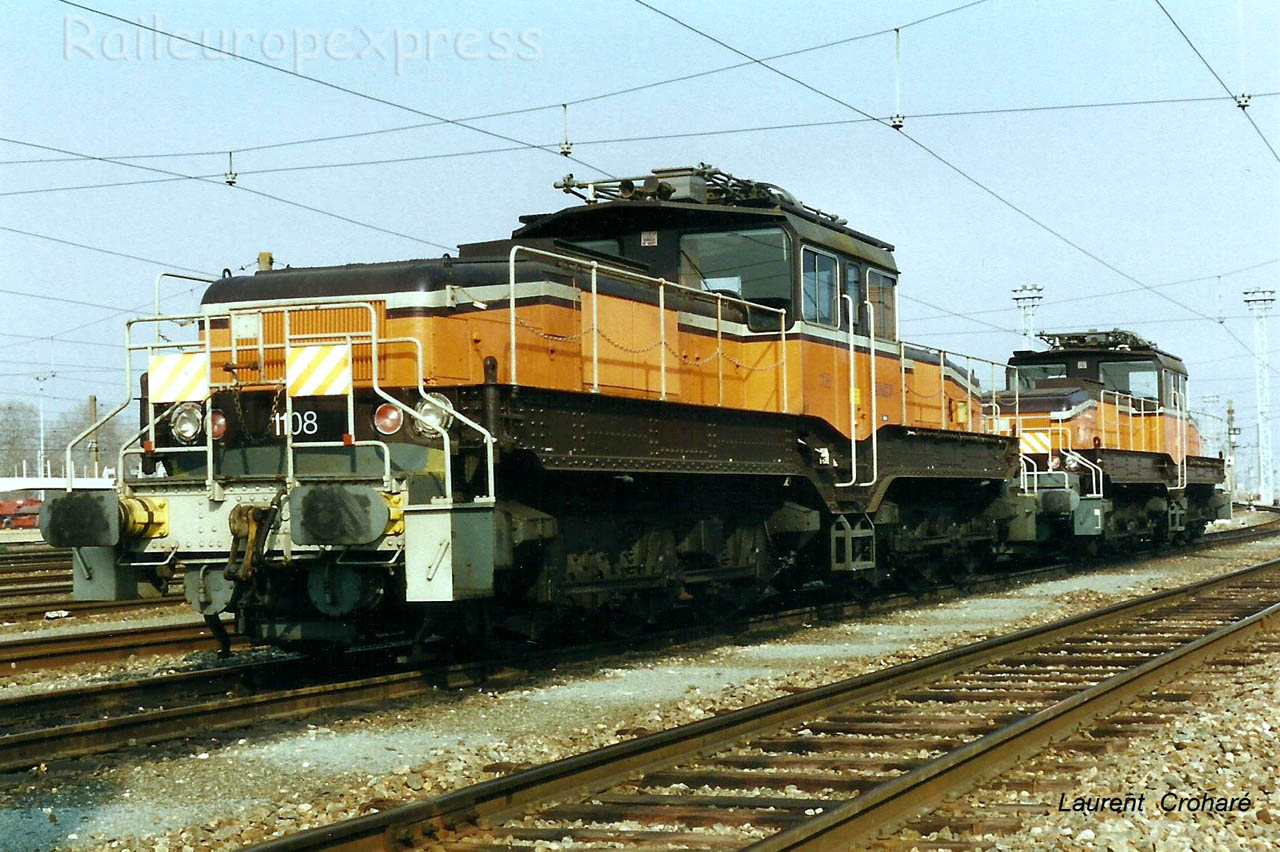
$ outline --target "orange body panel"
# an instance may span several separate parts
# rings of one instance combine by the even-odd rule
[[[523,301],[516,308],[516,381],[523,385],[577,392],[593,390],[610,395],[654,399],[664,397],[672,402],[809,415],[825,420],[846,436],[851,432],[848,333],[825,329],[807,335],[804,323],[794,323],[786,335],[742,333],[742,327],[712,317],[694,316],[621,297],[600,294],[594,307],[589,290],[574,304]],[[512,382],[510,310],[505,300],[480,309],[463,303],[455,312],[388,312],[383,302],[374,302],[379,340],[378,380],[381,387],[415,387],[420,378],[428,388],[482,383],[485,358],[496,358],[501,382]],[[857,438],[867,439],[875,423],[970,431],[986,430],[976,391],[965,388],[953,368],[943,381],[940,365],[911,358],[918,351],[880,340],[873,373],[865,338],[861,338],[854,360]],[[256,338],[239,336],[233,347],[227,322],[211,324],[212,378],[215,383],[232,381],[229,365],[247,389],[283,380],[285,310],[264,307],[262,347]],[[287,310],[292,343],[341,343],[350,338],[353,349],[353,379],[358,388],[372,384],[369,311],[362,307],[320,305]],[[421,341],[421,366],[417,348],[406,340]],[[593,334],[593,314],[599,329]]]
[[[1198,429],[1185,413],[1177,413],[1157,408],[1154,401],[1147,401],[1148,407],[1144,413],[1139,405],[1119,405],[1111,401],[1091,400],[1087,406],[1070,417],[1062,418],[1047,412],[1025,413],[1009,418],[1007,434],[1024,434],[1023,451],[1039,451],[1039,443],[1027,443],[1047,439],[1051,450],[1067,449],[1090,450],[1099,448],[1164,453],[1179,461],[1185,456],[1199,456],[1202,452],[1202,442]]]

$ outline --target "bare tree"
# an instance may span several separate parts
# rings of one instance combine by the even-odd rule
[[[14,475],[15,470],[20,471],[25,460],[29,474],[36,474],[35,463],[39,442],[39,416],[37,405],[20,401],[0,402],[0,476]]]

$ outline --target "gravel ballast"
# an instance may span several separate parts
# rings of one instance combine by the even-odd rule
[[[441,691],[416,699],[363,710],[327,713],[304,722],[266,724],[257,729],[70,761],[0,779],[0,833],[6,852],[32,852],[54,848],[164,852],[231,849],[269,836],[393,806],[539,763],[771,698],[795,688],[815,686],[1154,590],[1175,586],[1280,555],[1280,544],[1264,540],[1228,546],[1210,553],[1159,557],[1132,565],[948,603],[904,610],[862,621],[810,627],[754,644],[696,643],[675,653],[623,655],[602,663],[575,665],[502,690]],[[89,672],[48,673],[46,686],[69,686],[114,675],[106,665]]]
[[[1091,764],[1083,773],[1058,770],[1059,762],[1080,762],[1081,754],[1055,747],[1018,767],[1013,777],[1033,782],[1038,790],[1012,789],[999,783],[976,790],[937,811],[928,819],[962,825],[1020,807],[1021,824],[1016,832],[968,833],[947,828],[921,835],[909,828],[885,847],[906,850],[954,840],[958,847],[998,852],[1029,852],[1091,850],[1102,852],[1200,852],[1204,850],[1272,850],[1280,848],[1280,668],[1280,653],[1272,652],[1243,667],[1211,667],[1192,674],[1175,685],[1178,691],[1191,693],[1191,700],[1162,727],[1135,734],[1112,750],[1088,758]],[[1072,806],[1076,798],[1120,798],[1119,810],[1075,811]],[[1225,799],[1229,808],[1218,811],[1204,808],[1206,794],[1219,805]],[[1248,645],[1231,652],[1231,658],[1240,658]]]

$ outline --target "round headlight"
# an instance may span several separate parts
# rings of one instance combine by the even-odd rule
[[[1048,468],[1055,471],[1059,469],[1061,465],[1061,457],[1056,454],[1051,454],[1048,459]]]
[[[1065,457],[1063,464],[1066,470],[1070,471],[1074,471],[1078,469],[1080,465],[1080,462],[1077,456],[1073,455],[1069,455]]]
[[[169,420],[171,432],[175,439],[181,443],[189,445],[194,443],[201,433],[204,419],[202,408],[199,404],[192,402],[185,402],[177,405],[171,413]]]
[[[392,435],[399,431],[403,423],[404,415],[400,407],[389,403],[382,403],[375,411],[373,419],[374,425],[378,432],[384,435]]]
[[[214,440],[219,440],[225,435],[227,427],[227,419],[224,413],[217,409],[213,409],[209,414],[207,427],[211,435]]]
[[[424,437],[433,437],[438,434],[438,430],[446,430],[450,428],[454,420],[452,404],[446,396],[440,393],[429,393],[416,407],[416,411],[426,423],[414,419],[414,428],[418,435]]]

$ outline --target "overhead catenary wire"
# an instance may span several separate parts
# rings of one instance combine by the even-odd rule
[[[1150,285],[1156,288],[1164,288],[1214,280],[1245,273],[1279,263],[1280,257],[1267,260],[1227,271]],[[1145,288],[1137,287],[1109,291],[1102,293],[1052,299],[1041,301],[1041,307],[1087,301],[1095,301],[1106,298],[1140,292]],[[984,309],[973,311],[954,312],[950,311],[919,317],[903,318],[903,322],[918,322],[957,316],[970,317],[1002,313],[1011,313],[1020,310],[1015,306]]]
[[[154,301],[148,300],[133,307],[122,309],[117,308],[108,313],[101,314],[93,319],[47,335],[40,336],[16,335],[6,332],[0,332],[0,336],[17,336],[25,339],[6,343],[0,343],[0,349],[3,349],[26,344],[26,340],[58,342],[80,345],[102,346],[118,349],[118,345],[81,340],[66,340],[64,336],[115,318],[151,309]],[[201,287],[197,286],[183,291],[171,292],[161,297],[163,301],[189,295]]]
[[[115,366],[97,365],[86,365],[81,363],[48,361],[41,364],[42,368],[47,369],[58,368],[59,374],[65,373],[88,372],[118,372],[119,368]],[[29,358],[24,359],[0,359],[0,364],[12,364],[24,366],[30,366],[33,361]]]
[[[956,312],[944,307],[917,297],[899,293],[898,298],[944,312],[938,316],[946,315],[962,319],[982,325],[990,329],[1020,337],[1020,332],[981,319],[964,313]]]
[[[854,119],[839,119],[614,137],[574,141],[575,146],[622,144],[830,127],[892,122],[893,116],[872,116]],[[248,176],[401,164],[524,151],[527,146],[513,145],[457,151],[363,160],[268,167],[236,171],[238,176]],[[1085,104],[1069,104],[912,114],[905,117],[913,120],[946,117],[994,115],[1141,105],[1198,103],[1227,100],[1223,95],[1206,97],[1104,102]],[[172,176],[125,181],[111,181],[25,189],[0,192],[0,197],[5,197],[169,183],[187,180],[222,180],[224,172],[211,172],[194,175],[176,174]],[[1253,96],[1259,98],[1280,96],[1280,92],[1266,92]],[[113,162],[125,157],[79,158],[90,160],[98,159]],[[539,146],[549,148],[562,143],[549,142]]]
[[[54,146],[6,137],[0,137],[0,141],[45,150],[78,155],[101,162],[114,164],[128,168],[167,175],[175,178],[193,180],[201,183],[227,187],[233,190],[244,192],[371,230],[450,251],[456,247],[379,226],[331,211],[244,186],[240,183],[228,184],[222,180],[184,174],[156,167],[85,154]]]
[[[82,300],[56,296],[40,293],[35,293],[28,291],[0,288],[0,294],[23,298],[29,298],[104,310],[117,310],[116,306]]]
[[[14,398],[25,399],[23,400],[36,398],[37,394],[36,390],[27,391],[0,389],[0,396]],[[63,396],[45,393],[45,399],[52,400],[70,402],[81,404],[85,402],[84,398]],[[32,444],[27,446],[33,447],[36,445]]]
[[[1161,0],[1154,0],[1161,10],[1206,68],[1219,84],[1228,96],[1235,97],[1238,93],[1234,93],[1191,39],[1186,32],[1168,10]],[[1267,137],[1249,113],[1246,101],[1238,100],[1241,112],[1269,151],[1273,159],[1280,163],[1280,155]]]
[[[1076,110],[1116,109],[1120,107],[1198,104],[1220,101],[1235,101],[1234,96],[1208,95],[1193,97],[1157,97],[1150,99],[1081,102],[1077,104],[1045,104],[1029,106],[1002,106],[971,110],[949,110],[907,114],[904,118],[914,120],[950,118],[969,118],[986,115],[1014,115]],[[776,130],[792,130],[892,122],[893,115],[874,115],[867,118],[820,120],[782,124],[762,124],[740,127],[604,138],[575,140],[575,145],[618,145],[629,142],[646,142],[748,133],[767,133]],[[316,169],[335,169],[350,166],[389,165],[428,160],[439,160],[523,151],[529,146],[514,145],[380,159],[332,162],[261,169],[238,170],[237,174],[269,174]],[[224,173],[209,173],[189,176],[68,185],[64,187],[40,187],[0,193],[0,197],[47,192],[63,192],[72,189],[95,189],[221,177]],[[226,151],[210,151],[197,154],[120,155],[96,157],[52,157],[40,160],[0,160],[0,165],[20,165],[35,162],[80,162],[96,160],[144,160],[178,156],[225,156]],[[251,151],[302,144],[298,142],[284,142],[274,145],[245,149]],[[1280,92],[1258,92],[1254,99],[1280,96]],[[548,149],[560,144],[546,141],[535,146]],[[436,127],[439,123],[410,125],[410,127]],[[368,135],[359,133],[340,137],[323,137],[333,139]]]
[[[164,267],[170,269],[206,275],[213,275],[206,270],[195,269],[150,258],[95,246],[66,239],[24,230],[7,226],[0,225],[0,230],[33,238],[44,240],[90,251]],[[34,295],[28,293],[22,295]]]
[[[740,62],[690,74],[686,74],[565,101],[485,113],[453,119],[452,122],[467,122],[526,114],[589,103],[751,66],[753,62]],[[828,49],[910,28],[985,4],[990,0],[971,0],[965,3],[894,26],[771,55],[765,60],[775,60]],[[440,126],[452,121],[444,118],[427,122],[372,130],[330,135],[234,148],[229,149],[234,153],[254,152],[292,146],[360,138]],[[229,151],[224,149],[146,154],[116,155],[112,159],[142,159],[180,157],[223,156]],[[30,160],[0,161],[0,165],[51,162],[71,162],[82,158],[70,157]]]
[[[1125,327],[1192,323],[1202,321],[1198,317],[1182,317],[1180,318],[1172,318],[1137,320],[1102,320],[1096,321],[1098,326]],[[928,332],[930,335],[941,336],[966,335],[989,333],[989,331],[971,330],[940,330]],[[1230,320],[1240,320],[1250,318],[1245,315],[1233,315],[1224,318]]]
[[[343,164],[321,164],[316,166],[303,166],[303,168],[333,168],[338,165],[345,165]],[[754,60],[753,60],[742,63],[736,64],[735,67],[748,67],[748,65],[755,64],[760,60]],[[870,120],[883,120],[881,119],[877,119],[872,116],[868,116],[868,118],[858,120],[863,120],[863,122],[870,122]],[[90,10],[90,12],[95,12],[95,10],[89,9],[85,6],[79,6],[79,4],[67,4],[72,5],[85,9]],[[976,3],[972,4],[966,4],[966,6],[961,6],[961,8],[968,8],[968,6],[979,5]],[[190,177],[175,177],[172,179],[193,179]],[[1144,287],[1139,289],[1150,289],[1147,284],[1142,286]],[[508,150],[520,150],[520,148],[508,148]],[[87,157],[87,159],[99,159],[99,157]],[[645,138],[655,138],[653,137],[636,137],[636,139]],[[954,316],[965,316],[958,313],[954,313]],[[270,68],[275,68],[270,65],[266,65],[265,63],[258,63],[263,64]],[[163,35],[169,36],[171,33],[163,33]],[[599,141],[595,143],[603,143],[609,141]],[[535,146],[538,147],[550,147],[548,146]],[[997,327],[998,330],[998,326],[992,325],[990,327]],[[620,141],[626,141],[626,139],[620,139]],[[447,156],[458,156],[456,155],[444,155]],[[101,159],[105,161],[109,161],[111,160]],[[945,312],[945,307],[941,309]],[[199,42],[192,42],[197,44],[201,42]],[[791,51],[794,52],[802,52],[800,51]],[[649,6],[649,8],[653,8],[653,6]],[[214,177],[214,175],[210,175],[210,177]],[[247,60],[250,61],[257,61],[255,60]],[[275,69],[278,70],[285,70],[283,69]],[[647,6],[649,4],[642,4]],[[944,12],[939,14],[945,14]],[[112,17],[109,14],[108,17]],[[525,145],[524,147],[530,147]],[[352,165],[358,165],[357,163]],[[127,23],[132,23],[130,22],[124,22]],[[837,42],[831,42],[834,43],[839,43]],[[444,123],[449,123],[447,122],[441,122]],[[715,132],[709,132],[712,133],[717,133]],[[266,171],[271,171],[269,170],[263,170]]]
[[[1232,339],[1251,354],[1251,348],[1229,328],[1215,319],[1149,285],[1098,255],[1013,202],[902,129],[897,128],[854,105],[797,77],[756,58],[718,38],[643,0],[632,0],[637,4],[704,38],[817,95],[876,122],[898,134],[922,151],[969,183],[1055,238],[1121,277],[1190,312],[1221,327]]]
[[[532,150],[542,150],[560,157],[560,152],[531,144],[515,137],[470,124],[462,120],[452,119],[294,70],[250,57],[179,34],[170,32],[69,0],[58,0],[61,4],[197,47],[203,50],[219,54],[339,92],[401,110],[488,136],[524,146]],[[595,165],[567,154],[566,159],[610,177],[616,177],[609,172]]]
[[[51,335],[30,335],[13,332],[0,332],[0,337],[6,337],[19,338],[24,341],[45,341],[50,339]],[[114,344],[100,343],[95,341],[80,340],[74,342],[78,345],[91,346],[109,348],[119,352],[121,348],[120,344]]]

